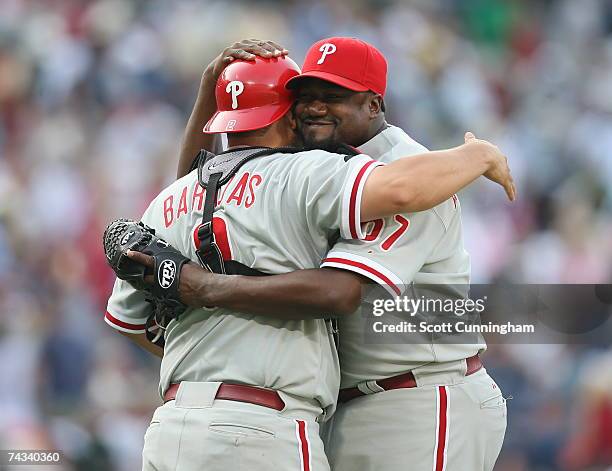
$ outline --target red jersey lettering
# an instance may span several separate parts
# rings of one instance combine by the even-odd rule
[[[245,199],[245,207],[250,208],[254,204],[255,200],[255,191],[254,193],[255,187],[260,185],[262,181],[262,177],[258,174],[254,174],[249,181],[249,193]]]
[[[184,187],[180,198],[179,205],[177,212],[177,220],[180,216],[183,212],[186,216],[187,214],[187,187]]]
[[[381,248],[385,251],[388,251],[397,241],[408,229],[410,225],[410,221],[402,215],[398,214],[394,216],[394,220],[401,226],[395,231],[381,244]]]
[[[200,210],[202,209],[205,191],[203,187],[199,184],[199,183],[195,185],[192,200],[192,211],[198,209],[196,210]],[[196,209],[196,199],[198,200],[197,207]]]
[[[165,227],[167,228],[172,224],[174,220],[173,205],[173,195],[170,195],[165,199],[163,205],[164,211],[164,217]]]
[[[215,216],[212,220],[212,224],[214,236],[214,240],[221,252],[223,260],[232,260],[232,254],[229,235],[228,232],[226,220],[221,216]],[[201,244],[198,237],[198,233],[201,223],[195,227],[193,234],[193,239],[196,250],[199,250]]]
[[[383,219],[376,219],[376,220],[365,223],[366,227],[366,237],[362,240],[369,242],[375,241],[380,235],[384,227],[385,223]]]
[[[236,205],[239,206],[242,204],[243,199],[245,190],[246,190],[248,178],[249,178],[249,172],[244,173],[240,180],[227,200],[228,206],[232,201],[236,201]]]

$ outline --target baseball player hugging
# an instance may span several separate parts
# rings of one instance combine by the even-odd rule
[[[223,52],[213,63],[214,79],[202,93],[215,95],[217,110],[206,118],[206,134],[228,133],[229,149],[218,155],[200,154],[197,167],[157,195],[138,223],[125,221],[105,234],[105,251],[118,277],[108,304],[105,322],[162,358],[158,391],[165,402],[155,412],[145,436],[143,470],[330,470],[401,470],[492,469],[505,431],[505,404],[498,388],[483,368],[479,356],[485,343],[462,345],[364,345],[361,317],[352,314],[361,304],[361,284],[375,282],[397,296],[412,282],[468,284],[470,259],[463,248],[459,200],[452,195],[482,174],[502,186],[511,200],[515,192],[505,156],[496,147],[467,133],[464,145],[432,153],[383,119],[387,61],[374,46],[352,38],[328,38],[311,46],[302,70],[284,54],[270,54],[270,43],[246,41]],[[144,337],[152,321],[163,328],[154,345]],[[330,418],[336,409],[324,450],[319,424]],[[337,351],[331,317],[339,318],[340,339]],[[341,144],[356,146],[360,152],[350,150]],[[176,269],[167,273],[168,259]]]

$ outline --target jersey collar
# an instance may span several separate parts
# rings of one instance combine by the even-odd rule
[[[358,147],[359,151],[372,157],[375,158],[389,151],[393,147],[405,139],[405,135],[404,131],[397,127],[390,124],[389,126],[365,143]]]

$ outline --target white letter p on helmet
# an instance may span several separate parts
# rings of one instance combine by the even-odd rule
[[[232,81],[227,84],[226,89],[226,93],[231,93],[232,99],[232,109],[238,109],[238,102],[237,97],[244,92],[244,86],[243,82],[239,81]]]

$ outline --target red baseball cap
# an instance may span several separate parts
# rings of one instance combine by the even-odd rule
[[[386,88],[387,76],[387,61],[381,52],[369,43],[355,38],[341,37],[332,37],[315,42],[308,51],[302,67],[302,74],[291,79],[286,84],[287,88],[293,88],[300,79],[307,77],[312,77],[327,81],[354,91],[370,91],[384,96]]]

